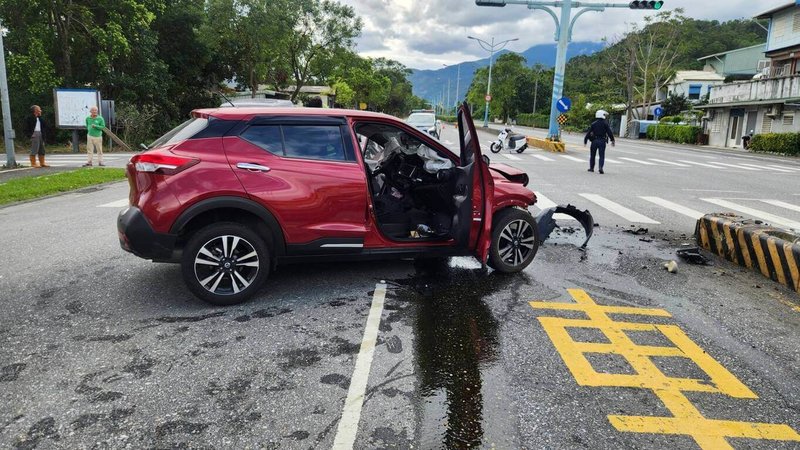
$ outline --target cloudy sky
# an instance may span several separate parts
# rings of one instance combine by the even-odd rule
[[[473,0],[339,0],[354,7],[357,13],[364,21],[362,36],[358,39],[358,51],[362,56],[385,57],[397,60],[409,67],[421,69],[437,69],[447,64],[480,59],[488,56],[475,42],[465,39],[468,34],[489,41],[493,35],[498,41],[517,37],[519,41],[511,43],[508,48],[513,51],[523,51],[534,45],[553,42],[554,26],[552,18],[544,11],[529,10],[524,5],[508,5],[503,8],[477,7]],[[790,3],[786,0],[666,0],[663,10],[684,8],[684,15],[699,19],[729,20],[739,18],[749,18],[772,8]],[[634,11],[624,8],[609,8],[604,13],[588,12],[580,17],[573,32],[573,41],[600,41],[604,38],[613,39],[623,34],[631,22],[643,22],[644,16],[653,12]],[[589,0],[588,2],[600,3],[602,0]]]

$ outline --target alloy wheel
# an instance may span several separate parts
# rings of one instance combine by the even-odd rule
[[[517,266],[523,263],[534,250],[535,246],[535,230],[527,221],[520,219],[509,222],[499,235],[498,244],[498,253],[503,262],[513,266]]]
[[[257,251],[249,241],[238,236],[224,235],[213,238],[204,244],[195,255],[194,266],[195,277],[200,285],[209,292],[216,295],[230,295],[237,294],[250,286],[258,275],[260,263]]]

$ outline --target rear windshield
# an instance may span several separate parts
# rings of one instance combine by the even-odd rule
[[[147,147],[151,148],[176,143],[190,138],[204,129],[208,126],[208,118],[192,118],[181,124],[165,134],[156,140]]]
[[[408,116],[407,123],[417,126],[420,125],[433,125],[435,121],[435,118],[434,114],[424,113],[415,113]]]

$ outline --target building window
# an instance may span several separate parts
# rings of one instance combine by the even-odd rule
[[[800,12],[793,14],[793,24],[792,29],[793,33],[797,33],[800,32]]]
[[[770,133],[772,128],[772,118],[767,115],[769,114],[765,113],[764,112],[761,133]]]
[[[693,100],[699,100],[700,98],[701,93],[702,89],[702,85],[700,84],[690,84],[689,89],[688,95],[688,99]]]
[[[783,117],[783,125],[786,126],[792,126],[794,122],[794,114],[784,114]]]

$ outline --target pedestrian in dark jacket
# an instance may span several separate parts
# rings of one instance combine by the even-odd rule
[[[606,119],[608,113],[603,110],[598,110],[595,119],[590,126],[584,139],[584,146],[591,140],[590,155],[590,165],[589,172],[594,172],[596,154],[599,149],[599,173],[602,174],[604,173],[603,169],[606,146],[610,138],[611,145],[615,147],[615,139],[612,131]]]
[[[30,162],[32,167],[38,168],[43,167],[50,167],[45,161],[44,135],[46,130],[48,129],[48,125],[41,116],[42,110],[37,104],[30,107],[33,114],[27,117],[24,124],[24,133],[31,138]],[[38,165],[36,159],[38,153]]]

